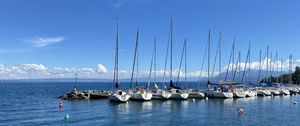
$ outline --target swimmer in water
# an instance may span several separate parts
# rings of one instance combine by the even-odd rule
[[[244,114],[244,110],[241,108],[237,108],[238,113],[240,114]]]

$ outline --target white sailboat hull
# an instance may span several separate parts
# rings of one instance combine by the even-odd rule
[[[287,90],[279,90],[280,94],[283,95],[290,95],[290,92]]]
[[[152,94],[152,99],[161,100],[167,100],[171,97],[171,93],[167,92],[168,91],[158,90],[160,91],[156,91],[156,92]]]
[[[202,92],[190,92],[188,97],[191,98],[204,98],[205,96],[206,95]]]
[[[268,90],[258,90],[257,93],[258,96],[271,96],[271,92]]]
[[[180,92],[178,93],[172,93],[170,99],[184,100],[186,100],[188,98],[189,94],[190,93],[184,92]]]
[[[206,94],[208,97],[219,98],[233,98],[233,93],[231,92],[223,92],[211,90],[210,90],[206,92]]]
[[[233,97],[236,98],[242,98],[246,97],[246,93],[241,91],[237,91],[233,92]]]
[[[111,94],[109,96],[110,101],[115,102],[127,102],[130,97],[130,95],[122,91],[118,91],[114,92]]]
[[[133,100],[143,101],[147,101],[151,100],[152,96],[152,93],[146,92],[142,93],[138,92],[139,93],[132,93],[131,98]]]
[[[280,92],[277,90],[272,90],[270,91],[272,95],[280,95]]]
[[[246,91],[245,94],[246,92],[246,97],[253,97],[257,95],[256,91]]]

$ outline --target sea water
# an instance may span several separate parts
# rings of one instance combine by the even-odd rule
[[[27,82],[22,83],[2,82],[0,85],[0,125],[6,126],[25,125],[51,125],[55,126],[60,125],[144,125],[218,125],[224,125],[228,126],[235,125],[264,125],[268,126],[279,125],[296,125],[300,124],[300,104],[292,104],[295,102],[300,103],[300,95],[265,97],[244,98],[234,99],[199,99],[193,100],[191,99],[183,101],[175,100],[161,101],[155,100],[144,102],[129,101],[129,102],[120,104],[112,103],[107,99],[95,100],[62,100],[63,107],[60,110],[58,96],[59,96],[71,91],[75,85],[79,89],[111,89],[113,83],[77,83],[79,84],[58,82],[59,83],[47,82],[40,83],[36,82],[32,83]],[[246,112],[243,114],[239,114],[236,108],[242,108]],[[195,83],[188,83],[193,87],[197,87]],[[68,115],[68,119],[64,118]]]

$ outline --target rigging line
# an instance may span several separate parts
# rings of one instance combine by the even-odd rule
[[[131,80],[130,89],[134,88],[133,87],[133,81],[135,69],[135,66],[137,54],[138,40],[139,34],[139,30],[137,31],[136,42],[134,54],[133,68],[132,69]]]
[[[227,81],[228,73],[229,73],[229,69],[231,62],[233,52],[235,43],[235,38],[234,36],[234,41],[233,42],[231,51],[229,61],[226,72],[225,79],[223,80]]]
[[[238,67],[240,56],[241,52],[240,54],[240,50],[238,54],[238,59],[237,59],[236,63],[235,67],[236,66],[235,68],[233,77],[232,81],[234,84],[236,74]]]
[[[244,78],[246,70],[247,64],[246,64],[248,60],[250,51],[250,45],[247,53],[246,62],[244,68],[244,70],[242,76],[241,83],[243,83]]]
[[[212,79],[214,75],[216,62],[218,57],[220,45],[220,40],[221,42],[220,37],[219,35],[219,41],[217,45],[217,49],[215,57],[214,62],[212,73],[211,77]]]
[[[182,51],[180,62],[178,73],[176,84],[176,86],[178,86],[180,73],[181,71],[182,63],[185,50],[186,43],[186,39],[185,39]]]
[[[202,80],[202,76],[204,64],[206,58],[206,54],[208,49],[208,43],[207,41],[205,48],[206,46],[205,50],[202,62],[201,69],[199,76],[198,87],[199,89],[201,78]]]
[[[163,80],[163,86],[165,86],[165,80],[167,65],[168,59],[169,53],[168,55],[170,43],[171,39],[170,41],[171,37],[171,31],[169,31],[169,34],[167,46],[166,55],[164,67]]]
[[[149,88],[150,82],[152,71],[153,64],[155,49],[155,40],[154,42],[152,55],[150,68],[149,73],[148,81],[147,86],[147,90]]]

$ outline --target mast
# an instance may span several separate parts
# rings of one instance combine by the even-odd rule
[[[221,36],[222,38],[222,34],[220,31],[220,36],[219,43],[220,41],[219,50],[219,78],[218,78],[220,82],[221,78],[221,50],[222,40]]]
[[[139,74],[139,52],[138,54],[139,50],[139,44],[137,44],[136,51],[136,86],[139,86],[138,80]],[[138,34],[137,39],[137,43],[139,43],[139,27],[138,29]]]
[[[233,50],[232,57],[232,65],[234,65],[235,51],[235,44],[236,38],[234,36],[234,43],[233,48],[232,52]],[[234,73],[234,66],[232,66],[232,71],[231,69],[233,75]]]
[[[259,55],[260,56],[259,61],[259,75],[258,73],[257,83],[261,83],[259,82],[261,73],[262,62],[261,53],[262,55],[262,50],[260,50]]]
[[[171,32],[170,34],[171,36],[170,35],[171,39],[170,43],[171,41],[170,46],[171,46],[170,49],[170,54],[171,52],[170,57],[170,79],[172,82],[172,52],[173,48],[172,50],[173,46],[173,18],[171,15]]]
[[[269,45],[267,48],[267,55],[266,53],[267,57],[267,84],[269,81],[269,75],[268,77],[269,71],[269,57],[268,59],[269,53]]]
[[[281,80],[280,78],[281,81],[281,85],[283,82],[283,74],[282,76],[283,70],[283,65],[282,67],[283,60],[281,58],[281,63],[280,66],[281,64],[280,68],[281,70],[280,69],[281,74],[280,76]]]
[[[240,74],[241,70],[241,64],[240,66],[241,58],[241,52],[239,50],[238,58],[238,62],[237,67],[238,65],[238,70],[239,82],[241,79],[241,72]]]
[[[187,41],[185,37],[184,48],[185,46],[185,89],[187,89],[187,48],[186,41]]]
[[[248,68],[249,72],[248,70],[249,74],[248,72],[248,78],[249,80],[248,80],[250,84],[251,78],[250,80],[251,71],[251,60],[250,62],[251,58],[250,60],[251,56],[251,45],[249,41],[249,65],[248,63],[249,70]]]
[[[208,42],[208,84],[210,84],[210,36],[211,32],[209,29]]]
[[[115,58],[114,73],[113,78],[113,82],[114,84],[113,89],[117,89],[119,88],[118,75],[118,63],[119,51],[118,53],[119,46],[118,48],[119,44],[119,19],[117,16],[117,23],[116,38],[116,47]]]
[[[277,50],[275,55],[276,63],[276,70],[278,73],[279,69],[279,65],[278,58],[278,53]],[[277,76],[276,81],[277,85],[279,82],[279,78]]]
[[[187,89],[187,74],[186,76],[187,72],[187,66],[186,62],[187,64],[186,55],[187,55],[186,52],[187,47],[186,46],[186,38],[184,41],[184,48],[185,46],[184,52],[185,56],[184,57],[184,68],[185,74],[184,72],[185,77],[184,75],[185,83],[185,89]]]
[[[270,53],[270,72],[271,70],[270,77],[270,83],[273,83],[273,78],[272,80],[273,72],[273,68],[274,68],[272,64],[273,59],[272,55],[273,57],[272,50]]]
[[[154,45],[154,82],[156,85],[156,38],[155,36]]]
[[[289,59],[289,82],[287,83],[292,84],[293,83],[292,78],[292,54],[290,54]]]

